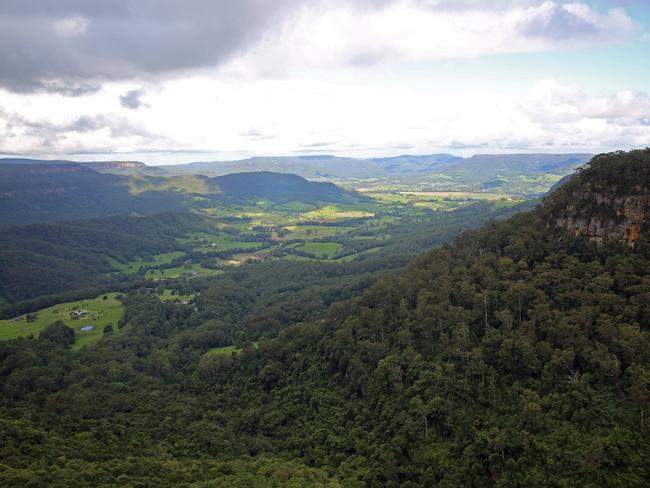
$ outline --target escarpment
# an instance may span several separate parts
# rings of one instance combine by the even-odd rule
[[[583,236],[589,240],[600,244],[606,241],[622,241],[633,247],[641,234],[648,231],[650,215],[650,149],[597,155],[567,183],[551,195],[548,199],[555,224],[577,236]]]
[[[565,216],[559,217],[556,221],[557,225],[575,234],[584,236],[588,239],[600,243],[606,240],[613,240],[624,241],[633,246],[642,231],[647,224],[650,212],[650,191],[646,190],[645,194],[639,195],[618,196],[603,194],[594,194],[586,197],[592,198],[597,205],[609,210],[600,215],[582,216],[578,213],[574,213],[571,206],[567,207]]]

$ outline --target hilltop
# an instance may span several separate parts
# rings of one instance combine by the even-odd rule
[[[192,175],[165,177],[142,174],[116,174],[99,171],[108,169],[113,171],[144,167],[141,163],[121,162],[99,163],[78,163],[66,161],[2,160],[0,164],[0,225],[13,225],[125,214],[150,214],[168,211],[184,211],[203,208],[207,205],[216,204],[225,198],[243,201],[250,198],[265,198],[278,203],[293,201],[304,202],[343,202],[360,201],[365,199],[356,193],[344,190],[330,183],[308,181],[296,175],[266,172],[243,173],[211,178],[203,175]]]
[[[449,154],[407,155],[361,159],[323,155],[280,157],[255,157],[243,160],[233,161],[198,162],[179,165],[160,166],[160,170],[170,174],[186,174],[199,173],[213,176],[236,172],[257,171],[268,171],[294,173],[304,177],[334,180],[363,180],[382,179],[386,181],[409,181],[439,185],[443,188],[455,187],[474,190],[501,189],[507,191],[526,192],[526,179],[551,175],[558,178],[567,174],[588,161],[593,155],[577,153],[573,154],[529,154],[475,155],[468,158],[463,158]]]
[[[632,246],[636,243],[642,232],[647,231],[650,218],[650,149],[611,153],[596,156],[573,177],[549,196],[546,204],[556,224],[579,236],[584,236],[591,241],[602,243],[606,241],[623,241]]]

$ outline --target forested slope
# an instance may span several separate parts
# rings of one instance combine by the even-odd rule
[[[198,215],[187,213],[165,213],[146,217],[118,216],[77,221],[61,222],[54,224],[36,224],[6,228],[0,238],[0,296],[5,298],[11,303],[53,294],[77,291],[96,287],[101,288],[117,281],[117,277],[108,275],[116,271],[111,265],[109,259],[124,261],[147,254],[152,254],[176,249],[178,245],[175,238],[194,230],[203,230],[206,226],[205,219]]]
[[[385,276],[359,297],[332,304],[328,311],[314,317],[312,302],[300,298],[310,290],[295,289],[295,311],[282,325],[260,315],[260,299],[269,303],[295,285],[296,277],[277,272],[273,290],[260,282],[256,288],[206,280],[196,283],[198,313],[191,306],[160,302],[156,297],[134,294],[127,297],[123,331],[94,348],[74,353],[46,339],[26,339],[0,344],[1,404],[0,485],[14,486],[76,486],[80,480],[89,486],[218,486],[225,470],[232,474],[231,486],[258,486],[243,479],[242,463],[291,463],[286,476],[304,464],[320,470],[311,475],[350,487],[647,487],[650,479],[650,249],[647,226],[643,226],[632,247],[627,240],[604,240],[599,244],[556,225],[566,194],[558,193],[540,208],[462,235],[456,242],[419,257],[399,276]],[[642,187],[650,182],[638,180],[650,163],[649,151],[612,157],[630,170],[612,176],[622,188],[633,178]],[[597,185],[608,159],[597,159],[558,192]],[[232,355],[206,352],[234,341],[242,350]]]

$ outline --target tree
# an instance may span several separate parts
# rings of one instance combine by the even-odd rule
[[[56,321],[42,330],[39,337],[55,343],[67,348],[73,344],[75,340],[75,330],[67,326],[61,321]]]

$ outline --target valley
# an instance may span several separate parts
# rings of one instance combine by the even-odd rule
[[[117,215],[4,226],[0,239],[0,307],[0,377],[5,398],[0,401],[1,453],[11,467],[0,470],[1,484],[23,486],[34,473],[53,468],[51,479],[74,486],[98,471],[105,483],[118,478],[163,487],[227,486],[323,486],[353,488],[393,486],[465,486],[479,479],[488,487],[495,476],[507,486],[523,486],[551,465],[558,468],[546,478],[575,487],[586,478],[607,487],[625,470],[630,486],[641,487],[650,474],[643,461],[648,453],[646,411],[648,399],[648,235],[644,212],[628,212],[623,202],[645,202],[650,157],[648,151],[600,156],[541,200],[513,193],[387,182],[335,187],[308,186],[324,199],[310,196],[304,180],[265,173],[234,176],[215,193],[196,194],[197,186],[175,191],[188,206],[160,213]],[[596,472],[583,469],[601,442],[616,448]],[[597,242],[590,230],[592,221],[612,229]],[[637,231],[626,241],[615,237],[632,223]],[[586,222],[574,233],[566,231],[566,222]],[[25,439],[26,428],[36,437]]]
[[[63,0],[0,0],[0,488],[650,488],[650,0],[235,0]]]

